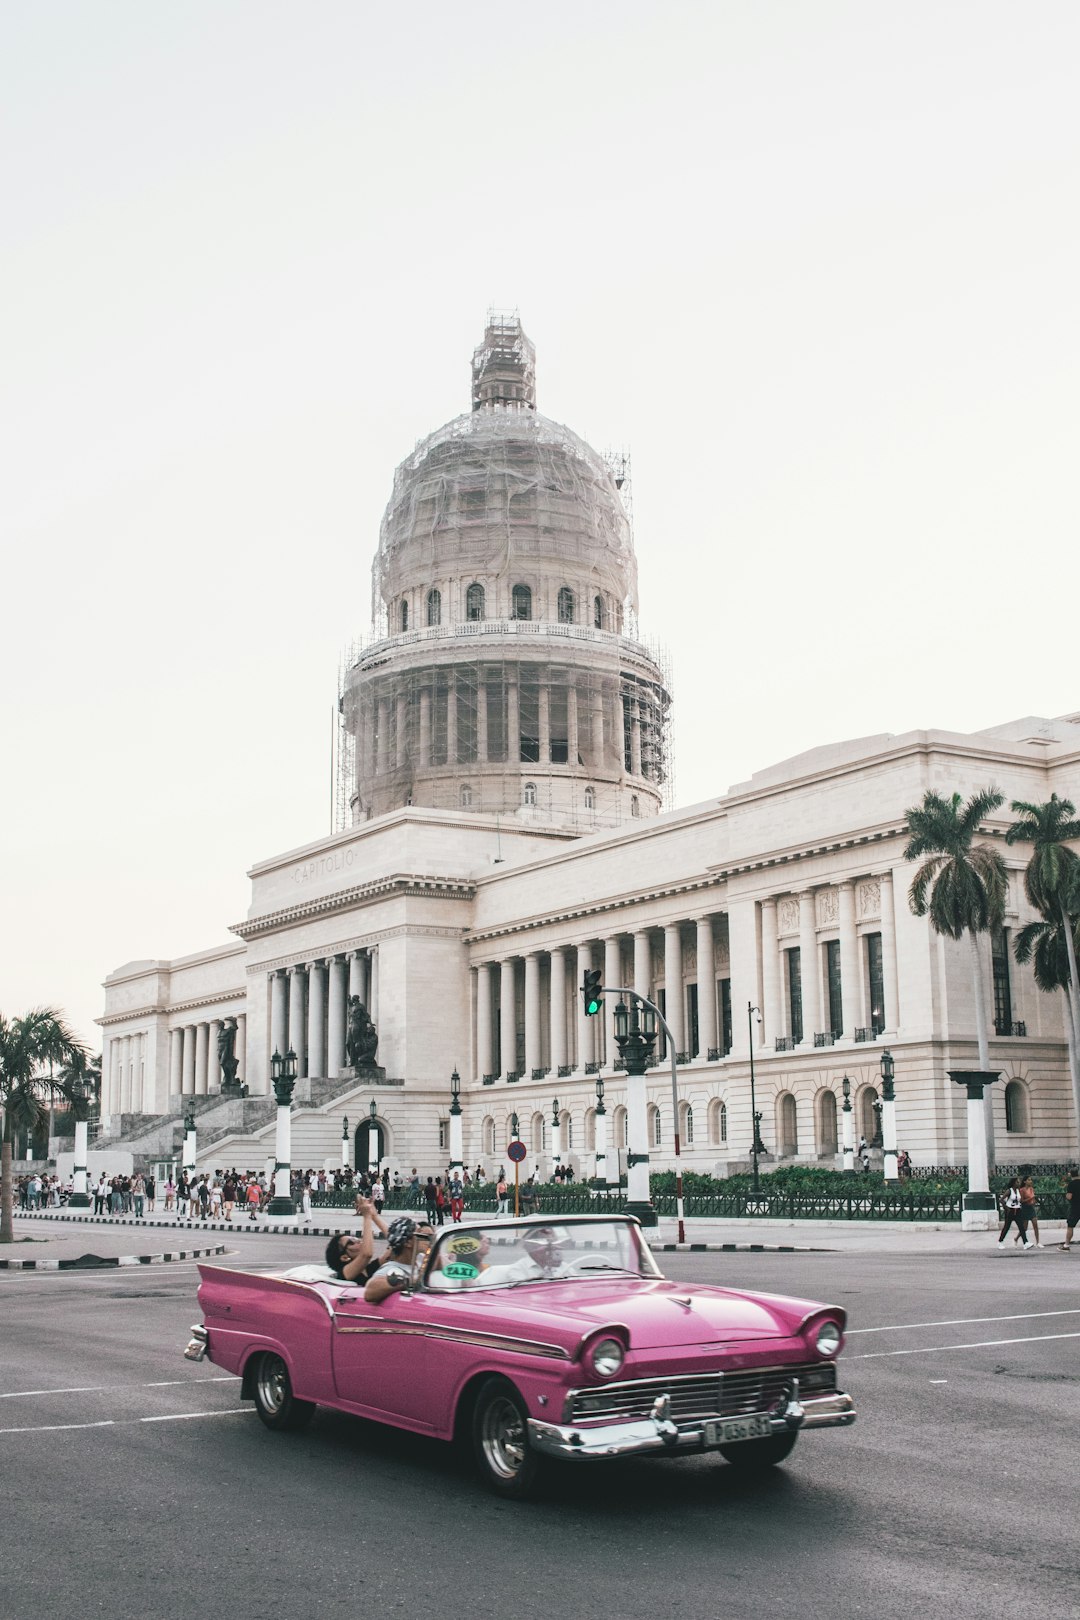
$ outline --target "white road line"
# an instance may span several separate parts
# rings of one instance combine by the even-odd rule
[[[1080,1332],[1043,1335],[941,1346],[907,1349],[884,1352],[860,1353],[847,1357],[846,1360],[863,1359],[874,1359],[932,1353],[942,1353],[960,1350],[1055,1340],[1080,1338]]]
[[[25,1398],[31,1396],[45,1396],[72,1393],[107,1392],[125,1389],[172,1387],[177,1385],[192,1386],[220,1382],[234,1382],[239,1380],[237,1375],[222,1375],[206,1379],[185,1379],[137,1384],[126,1384],[106,1386],[75,1386],[53,1389],[41,1389],[0,1393],[0,1399]]]
[[[0,1428],[0,1435],[95,1429],[113,1426],[127,1426],[132,1424],[183,1420],[199,1418],[214,1418],[226,1415],[254,1414],[254,1406],[220,1411],[173,1414],[161,1416],[99,1421],[74,1424],[48,1425]]]
[[[28,1396],[35,1396],[72,1393],[95,1392],[104,1386],[72,1386],[64,1388],[49,1390],[40,1389],[36,1390],[8,1392],[0,1394],[0,1399],[21,1398]]]
[[[1028,1313],[1021,1313],[973,1318],[954,1319],[926,1322],[897,1324],[877,1327],[848,1329],[845,1337],[863,1334],[952,1325],[967,1325],[985,1322],[1034,1320],[1045,1317],[1055,1317],[1073,1314],[1080,1314],[1080,1308]]]
[[[102,1420],[97,1422],[74,1424],[38,1426],[0,1429],[0,1434],[20,1434],[34,1432],[53,1432],[61,1430],[86,1429],[115,1426],[115,1420]]]
[[[145,1416],[137,1420],[142,1423],[152,1423],[193,1419],[231,1415],[244,1414],[253,1415],[255,1409],[251,1406],[246,1407],[209,1412],[195,1412],[154,1416]]]

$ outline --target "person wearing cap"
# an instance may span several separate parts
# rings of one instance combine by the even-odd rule
[[[367,1303],[378,1303],[407,1287],[411,1281],[417,1259],[429,1247],[434,1235],[431,1225],[418,1222],[407,1216],[400,1216],[391,1222],[386,1232],[388,1253],[365,1287],[364,1298]]]
[[[567,1239],[550,1226],[534,1226],[526,1229],[520,1238],[525,1254],[515,1261],[490,1267],[485,1270],[484,1279],[486,1284],[523,1282],[571,1275],[567,1268]]]

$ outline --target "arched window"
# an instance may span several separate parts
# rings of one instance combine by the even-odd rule
[[[796,1155],[798,1151],[797,1112],[795,1096],[786,1091],[777,1098],[776,1113],[777,1150],[780,1157],[789,1157]]]
[[[709,1141],[714,1144],[718,1144],[726,1140],[726,1105],[719,1099],[714,1098],[709,1104],[708,1113],[708,1131]]]
[[[427,626],[438,626],[441,622],[441,594],[438,589],[433,589],[428,592],[426,604],[427,608]]]
[[[532,619],[532,595],[531,588],[526,585],[518,584],[513,587],[511,616],[513,619],[528,620]]]
[[[460,789],[460,804],[462,808],[471,808],[473,803],[473,792],[471,786],[463,784]]]
[[[568,1111],[563,1111],[560,1116],[560,1121],[562,1136],[561,1146],[564,1154],[573,1149],[573,1125],[572,1118]]]
[[[613,1119],[613,1147],[623,1149],[627,1148],[627,1108],[621,1105],[614,1110]]]
[[[558,592],[557,605],[557,616],[560,623],[572,624],[574,620],[575,605],[573,591],[567,586],[562,586]]]
[[[1030,1130],[1027,1092],[1023,1083],[1013,1080],[1006,1085],[1004,1097],[1005,1109],[1006,1131],[1012,1133],[1026,1133]]]
[[[597,595],[594,599],[593,609],[594,613],[594,626],[597,628],[603,628],[603,602],[601,596]]]
[[[658,1147],[662,1145],[662,1131],[660,1109],[653,1103],[649,1108],[649,1138],[653,1146]]]
[[[408,601],[403,599],[400,604],[400,628],[402,632],[407,631],[409,626],[409,606]]]
[[[837,1138],[837,1113],[835,1093],[826,1086],[818,1093],[816,1110],[817,1120],[817,1139],[818,1153],[822,1155],[835,1155],[838,1147]]]
[[[726,1103],[721,1102],[719,1110],[720,1142],[726,1144],[728,1140],[728,1112]]]
[[[857,1101],[856,1116],[859,1134],[869,1144],[874,1143],[878,1129],[877,1115],[873,1106],[878,1096],[873,1086],[865,1086],[859,1094]]]
[[[495,1123],[493,1118],[489,1116],[484,1119],[482,1130],[483,1150],[487,1155],[493,1155],[495,1151]]]
[[[485,594],[484,587],[478,583],[473,583],[468,588],[466,595],[466,618],[470,621],[482,621],[485,616]]]
[[[630,805],[632,818],[640,818],[640,807],[639,800],[637,795],[632,795]]]
[[[523,802],[525,806],[534,807],[537,801],[537,791],[535,782],[525,782],[523,792]]]
[[[693,1144],[694,1138],[694,1128],[693,1109],[691,1105],[683,1102],[680,1106],[680,1133],[683,1144],[689,1146]]]
[[[531,1127],[532,1150],[535,1155],[544,1151],[546,1134],[545,1123],[545,1115],[541,1112],[537,1112],[532,1116]]]
[[[595,811],[596,799],[595,789],[590,785],[585,788],[584,801],[586,811]]]

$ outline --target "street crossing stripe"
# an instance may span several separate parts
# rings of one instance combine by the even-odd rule
[[[97,1429],[112,1426],[126,1426],[138,1423],[147,1423],[221,1417],[227,1415],[254,1415],[254,1407],[248,1406],[243,1408],[227,1409],[221,1411],[186,1413],[128,1419],[106,1420],[73,1424],[59,1424],[5,1428],[0,1428],[0,1435]]]
[[[926,1328],[949,1325],[960,1325],[975,1324],[984,1322],[1032,1320],[1045,1317],[1055,1317],[1073,1314],[1080,1314],[1080,1307],[1060,1310],[958,1319],[948,1319],[928,1322],[895,1324],[877,1327],[847,1329],[846,1337],[850,1337],[856,1334],[863,1334]]]
[[[931,1353],[940,1353],[961,1350],[1056,1340],[1080,1338],[1080,1332],[1031,1336],[991,1341],[980,1341],[964,1344],[915,1348],[882,1352],[858,1353],[848,1356],[845,1360],[866,1359],[875,1359]]]

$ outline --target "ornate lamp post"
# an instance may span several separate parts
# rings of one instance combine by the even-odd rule
[[[451,1174],[463,1178],[464,1163],[463,1158],[463,1136],[462,1109],[460,1101],[460,1092],[461,1082],[459,1073],[455,1068],[450,1079],[451,1092],[449,1141]]]
[[[194,1112],[190,1108],[184,1117],[183,1169],[188,1172],[189,1178],[195,1171],[197,1152],[196,1125]]]
[[[753,1192],[756,1196],[759,1192],[759,1153],[761,1116],[756,1109],[754,1053],[754,1018],[761,1019],[760,1010],[748,1001],[748,1023],[750,1066],[750,1080],[752,1123]]]
[[[604,1081],[598,1074],[596,1080],[595,1139],[595,1160],[594,1175],[602,1190],[606,1190],[608,1185],[607,1174],[607,1116],[604,1101]]]
[[[890,1051],[886,1049],[882,1054],[880,1065],[882,1078],[881,1113],[880,1117],[884,1159],[884,1178],[887,1185],[898,1185],[897,1146],[895,1112],[895,1090],[894,1086],[895,1064]]]
[[[343,1116],[343,1123],[341,1153],[341,1165],[343,1170],[348,1169],[350,1160],[349,1143],[349,1127],[348,1116]]]
[[[267,1217],[279,1219],[295,1219],[297,1211],[291,1195],[291,1101],[297,1073],[296,1053],[291,1048],[284,1057],[275,1049],[271,1062],[271,1077],[277,1106],[274,1178],[274,1195],[267,1207]]]
[[[68,1208],[90,1208],[92,1202],[87,1189],[87,1120],[91,1091],[82,1076],[77,1075],[71,1085],[71,1103],[75,1121],[75,1144],[72,1194],[68,1201]]]
[[[845,1073],[842,1079],[843,1104],[842,1113],[843,1170],[845,1174],[854,1174],[854,1131],[853,1108],[851,1101],[851,1080]]]
[[[552,1177],[561,1164],[561,1131],[558,1099],[554,1098],[552,1102]]]
[[[628,1189],[627,1213],[634,1215],[646,1228],[658,1225],[657,1212],[650,1199],[645,1074],[651,1060],[656,1040],[656,1018],[651,1007],[641,1005],[635,997],[629,1009],[624,1001],[617,1003],[614,1013],[615,1038],[627,1077],[627,1177]]]
[[[377,1120],[378,1110],[376,1100],[372,1098],[369,1108],[368,1168],[370,1178],[374,1179],[378,1173],[379,1165],[379,1130]]]

